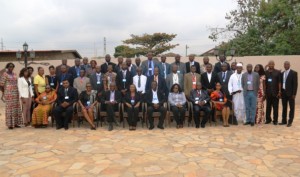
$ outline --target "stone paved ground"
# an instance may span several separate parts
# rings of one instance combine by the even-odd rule
[[[224,128],[220,126],[201,129],[190,128],[186,127],[182,129],[168,128],[163,131],[156,129],[152,131],[138,127],[138,131],[132,132],[119,127],[112,132],[106,131],[106,127],[99,128],[95,131],[88,130],[87,126],[79,128],[72,128],[67,131],[52,128],[42,129],[35,129],[30,127],[8,130],[4,125],[4,110],[1,106],[0,145],[0,177],[13,176],[32,177],[81,176],[85,177],[92,176],[166,176],[170,177],[183,176],[189,177],[198,176],[223,176],[227,177],[236,176],[300,176],[300,133],[299,108],[296,112],[296,120],[291,128],[281,126],[267,125],[260,127],[253,127],[240,125]]]

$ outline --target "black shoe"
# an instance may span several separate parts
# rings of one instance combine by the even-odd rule
[[[251,126],[254,126],[254,123],[251,123]]]
[[[266,121],[265,124],[270,124],[272,122],[270,121]]]
[[[114,121],[115,125],[118,126],[119,126],[119,123],[116,121]]]
[[[242,125],[249,125],[250,123],[251,122],[247,122]]]
[[[64,128],[59,126],[55,128],[57,129],[55,130],[58,130],[62,128]]]
[[[279,125],[286,125],[288,123],[279,123]]]
[[[154,126],[152,124],[149,128],[149,130],[153,130],[154,128]]]
[[[21,128],[21,126],[17,125],[15,125],[15,128]]]
[[[165,129],[164,128],[163,126],[157,126],[157,128],[161,129]]]
[[[278,122],[273,122],[274,125],[278,125]]]
[[[287,127],[291,127],[292,125],[293,124],[289,123],[288,122]]]
[[[110,123],[108,129],[108,131],[112,131],[113,130],[113,126],[112,123]]]
[[[70,129],[68,127],[64,127],[65,131],[66,130]]]
[[[8,129],[12,130],[14,128],[12,127],[8,127]]]
[[[201,125],[201,128],[205,128],[205,125]]]
[[[96,128],[95,127],[91,127],[91,130],[96,130]]]
[[[198,125],[196,125],[196,128],[200,128],[200,126]]]

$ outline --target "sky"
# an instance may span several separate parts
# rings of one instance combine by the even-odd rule
[[[225,14],[236,8],[236,0],[42,0],[0,0],[0,37],[3,41],[5,50],[22,50],[22,46],[25,41],[28,43],[30,50],[64,50],[75,49],[83,56],[91,57],[96,56],[103,56],[104,52],[104,36],[106,39],[106,53],[113,55],[115,47],[122,44],[122,40],[130,38],[130,34],[141,35],[145,33],[151,34],[158,32],[163,32],[178,35],[171,43],[180,45],[168,52],[178,53],[185,56],[185,46],[188,45],[188,54],[200,54],[212,48],[222,41],[214,42],[208,38],[210,32],[209,28],[214,27],[226,27]]]

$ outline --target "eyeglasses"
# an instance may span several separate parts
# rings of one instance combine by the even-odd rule
[[[48,87],[47,87],[44,89],[52,89]]]

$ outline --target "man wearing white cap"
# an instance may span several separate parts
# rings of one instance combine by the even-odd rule
[[[237,119],[238,120],[243,120],[245,123],[245,108],[243,92],[242,83],[242,73],[243,65],[240,63],[238,63],[236,68],[237,72],[231,75],[231,76],[228,83],[228,89],[229,93],[233,96],[233,99],[232,100],[234,104],[234,112]]]

